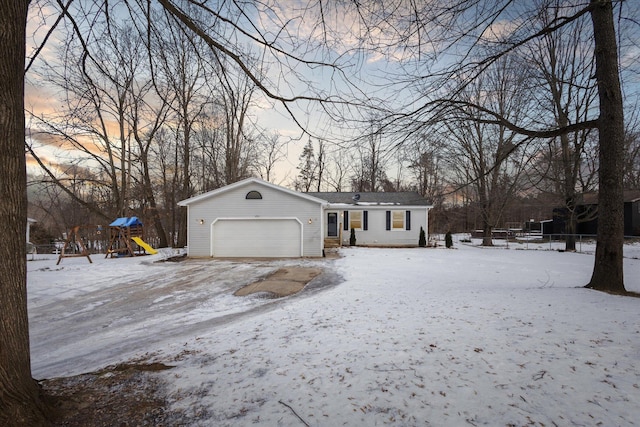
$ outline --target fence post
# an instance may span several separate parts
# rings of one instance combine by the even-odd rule
[[[579,235],[579,252],[582,253],[582,235]]]

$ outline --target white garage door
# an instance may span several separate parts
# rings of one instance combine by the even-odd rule
[[[212,230],[213,256],[220,257],[297,257],[301,256],[301,225],[296,219],[221,219],[215,222]]]

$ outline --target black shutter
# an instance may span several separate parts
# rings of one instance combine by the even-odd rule
[[[368,230],[368,211],[363,211],[363,222],[362,227],[363,225],[363,230]]]
[[[391,230],[391,211],[386,211],[386,230]]]
[[[406,230],[411,230],[411,211],[406,210],[406,219],[405,223],[406,227]]]
[[[346,231],[350,230],[349,229],[349,213],[348,211],[344,211],[344,218],[343,229]]]

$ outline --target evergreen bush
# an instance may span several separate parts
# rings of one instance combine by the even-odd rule
[[[452,235],[450,231],[448,231],[445,236],[445,244],[446,248],[452,248],[453,246]]]
[[[420,227],[419,241],[418,244],[419,247],[426,247],[426,234],[422,227]]]
[[[356,240],[355,229],[353,228],[351,228],[350,237],[350,246],[356,246]]]

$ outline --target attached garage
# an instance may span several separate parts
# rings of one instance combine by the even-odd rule
[[[324,253],[325,238],[332,244],[347,244],[350,236],[349,230],[355,230],[358,245],[391,246],[418,246],[421,229],[428,232],[428,211],[432,207],[422,196],[415,192],[351,193],[302,193],[272,184],[257,178],[249,178],[177,203],[187,209],[187,249],[189,257],[218,257],[222,258],[243,257],[267,258],[306,257],[321,257]]]
[[[303,256],[302,225],[296,218],[221,218],[213,222],[211,231],[212,255],[216,257],[298,257]]]
[[[320,257],[323,253],[323,210],[327,201],[272,184],[257,178],[249,178],[180,202],[179,205],[187,208],[187,248],[189,257]]]

